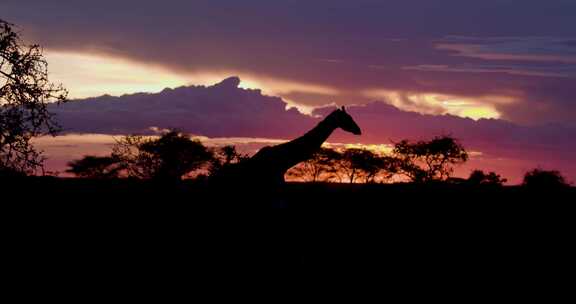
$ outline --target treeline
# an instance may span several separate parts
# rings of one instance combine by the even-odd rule
[[[149,179],[163,181],[177,181],[183,178],[196,178],[209,176],[226,167],[244,160],[248,157],[237,152],[235,146],[228,146],[212,149],[205,146],[200,142],[178,131],[173,130],[164,134],[160,137],[148,137],[136,135],[125,136],[118,140],[113,147],[110,156],[85,156],[81,159],[69,162],[67,173],[71,173],[77,177],[97,179],[122,178]]]
[[[387,153],[381,153],[366,149],[356,148],[333,149],[324,147],[312,155],[310,159],[301,163],[288,171],[287,178],[292,181],[315,182],[363,183],[383,183],[406,182],[424,183],[429,182],[444,182],[474,185],[501,186],[508,180],[494,172],[473,171],[467,179],[452,177],[455,167],[468,161],[470,155],[457,140],[449,136],[439,136],[427,141],[412,142],[405,140],[395,143],[393,149]],[[180,132],[173,130],[158,137],[147,137],[131,135],[118,139],[109,156],[87,156],[69,163],[67,172],[79,177],[97,179],[124,178],[147,179],[169,182],[180,180],[184,178],[207,179],[248,159],[249,155],[239,153],[233,145],[210,148]],[[552,187],[569,185],[559,172],[535,169],[525,174],[524,185]]]
[[[337,149],[323,148],[313,155],[311,159],[297,166],[289,171],[289,175],[307,181],[326,181],[376,183],[400,181],[423,182],[448,180],[454,171],[454,167],[467,161],[469,157],[464,147],[453,138],[446,136],[433,138],[429,141],[410,142],[406,140],[396,143],[391,153],[385,154],[359,148]]]

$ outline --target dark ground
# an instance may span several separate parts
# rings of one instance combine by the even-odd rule
[[[213,188],[195,182],[169,186],[128,180],[102,181],[47,178],[6,179],[0,183],[5,222],[4,262],[8,269],[13,268],[12,281],[50,282],[47,293],[76,289],[94,293],[94,287],[106,292],[117,288],[124,291],[134,284],[144,289],[165,286],[175,289],[226,284],[250,284],[256,291],[270,284],[288,296],[296,290],[317,290],[326,283],[333,292],[339,292],[355,283],[365,288],[374,287],[387,293],[401,294],[407,300],[416,295],[432,298],[456,295],[456,291],[467,293],[469,298],[495,299],[490,294],[502,292],[550,300],[569,288],[576,269],[574,243],[576,189],[541,191],[531,191],[520,187],[484,188],[449,185],[368,185],[290,184],[280,189],[253,189]]]

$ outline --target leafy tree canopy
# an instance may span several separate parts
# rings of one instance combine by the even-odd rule
[[[565,188],[571,186],[562,175],[559,171],[551,170],[533,169],[525,174],[523,181],[523,186],[533,189],[550,189]]]
[[[42,55],[42,49],[37,45],[25,46],[18,33],[14,31],[13,25],[0,19],[0,172],[10,171],[25,174],[32,174],[42,167],[43,159],[40,152],[34,149],[31,143],[33,137],[47,134],[55,135],[59,127],[48,110],[48,103],[66,101],[67,91],[60,85],[56,85],[48,81],[48,65]]]
[[[419,182],[424,182],[434,180],[447,180],[453,172],[453,165],[462,164],[468,160],[468,154],[462,145],[454,138],[447,136],[441,136],[428,141],[420,141],[413,143],[406,140],[396,143],[393,152],[400,162],[400,171],[414,181]]]

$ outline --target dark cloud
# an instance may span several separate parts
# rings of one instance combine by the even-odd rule
[[[509,60],[545,62],[572,63],[576,60],[576,51],[569,44],[574,37],[567,38],[555,37],[537,37],[533,36],[521,37],[475,37],[451,36],[436,42],[436,49],[452,51],[458,56],[486,59],[489,60],[502,60],[504,56],[509,56]]]
[[[296,109],[286,110],[286,103],[279,98],[262,95],[259,90],[238,89],[239,78],[231,77],[216,85],[207,87],[199,86],[167,89],[157,94],[135,94],[118,97],[106,96],[75,101],[58,106],[54,105],[51,109],[67,133],[86,133],[119,134],[135,133],[142,134],[155,134],[157,129],[176,128],[195,134],[213,137],[255,137],[288,138],[295,132],[301,132],[313,126],[314,119],[301,114]]]
[[[539,78],[523,84],[523,90],[530,93],[524,96],[521,106],[507,105],[500,105],[501,110],[506,114],[506,118],[513,121],[518,121],[526,123],[543,120],[550,123],[559,122],[576,127],[576,90],[572,89],[576,79],[568,78],[559,79]]]
[[[475,65],[471,64],[466,64],[458,66],[434,65],[421,65],[404,67],[405,70],[410,70],[434,72],[445,72],[468,73],[503,73],[513,75],[527,76],[546,77],[576,78],[576,65],[560,66],[536,66],[514,65],[509,65],[479,64]]]
[[[570,122],[575,115],[573,95],[565,93],[571,86],[564,86],[569,81],[558,81],[556,86],[562,94],[535,87],[533,83],[557,75],[573,78],[573,66],[566,67],[550,61],[525,63],[526,59],[545,56],[568,58],[574,54],[573,42],[576,35],[576,2],[569,0],[542,1],[538,0],[513,1],[507,0],[468,1],[454,0],[422,1],[418,0],[390,1],[373,0],[287,1],[248,0],[242,1],[110,1],[27,1],[3,0],[2,17],[20,25],[26,36],[52,49],[99,52],[164,66],[181,73],[218,70],[251,73],[293,81],[336,87],[342,94],[333,98],[339,103],[363,103],[367,101],[359,92],[376,88],[473,96],[488,95],[520,91],[527,99],[514,105],[500,107],[504,117],[523,123]],[[308,105],[324,104],[330,98],[325,96],[315,103],[313,96],[295,93],[289,97]],[[438,49],[438,42],[450,45],[481,45],[474,54],[462,49]],[[404,67],[433,66],[447,66],[444,70],[405,70]],[[546,103],[548,110],[542,111],[532,108],[531,103]],[[505,56],[495,67],[488,54]]]
[[[68,133],[82,133],[124,134],[128,133],[155,134],[156,128],[178,128],[189,133],[212,137],[251,137],[289,139],[299,136],[314,126],[320,119],[304,115],[295,110],[286,110],[286,104],[282,99],[263,95],[257,90],[245,90],[237,87],[239,80],[233,77],[211,87],[196,86],[167,89],[157,94],[138,94],[115,97],[107,96],[76,101],[53,107],[53,111]],[[330,140],[334,142],[360,142],[366,144],[380,144],[403,139],[424,139],[443,134],[450,134],[461,139],[469,148],[500,156],[528,158],[551,157],[561,160],[574,160],[575,143],[568,139],[576,138],[576,128],[560,125],[546,125],[535,127],[520,126],[503,120],[483,119],[476,121],[449,115],[434,116],[402,111],[382,102],[373,102],[363,106],[347,107],[364,131],[361,138],[339,131]],[[322,116],[333,110],[333,106],[316,110],[314,114]]]

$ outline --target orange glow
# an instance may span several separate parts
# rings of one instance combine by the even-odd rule
[[[96,55],[79,53],[45,51],[45,57],[49,65],[51,81],[62,83],[70,92],[70,98],[82,98],[100,96],[106,94],[118,96],[125,94],[140,92],[156,92],[168,87],[172,88],[186,84],[186,79],[167,70],[159,67],[150,66],[121,59]]]
[[[70,92],[70,98],[82,98],[100,96],[106,94],[117,96],[134,93],[143,92],[149,93],[158,92],[166,88],[173,88],[188,85],[213,85],[231,76],[239,76],[241,80],[240,88],[261,90],[263,94],[282,97],[287,101],[287,108],[295,107],[303,113],[310,114],[314,108],[300,105],[295,101],[283,97],[292,93],[305,93],[332,96],[339,94],[338,90],[325,86],[282,79],[235,70],[217,71],[202,71],[187,73],[176,72],[162,67],[104,55],[84,53],[53,51],[46,51],[45,56],[50,65],[51,81],[63,84]]]
[[[323,144],[323,147],[330,148],[338,150],[349,149],[365,149],[380,155],[383,155],[391,153],[393,149],[393,145],[387,144],[372,144],[350,143],[330,143],[328,142]]]
[[[407,92],[377,89],[365,91],[364,95],[371,98],[379,98],[388,103],[402,110],[434,115],[449,114],[457,116],[470,118],[476,120],[484,118],[500,118],[501,114],[495,107],[499,104],[508,104],[516,101],[515,97],[509,96],[493,96],[495,95],[473,97],[461,96],[433,93]]]

